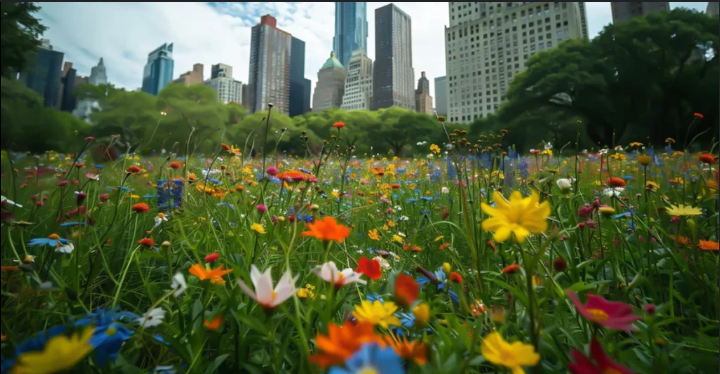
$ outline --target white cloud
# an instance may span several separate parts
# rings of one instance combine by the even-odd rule
[[[210,64],[223,63],[231,65],[236,79],[247,82],[250,47],[251,27],[259,22],[261,15],[269,13],[278,19],[278,27],[306,42],[306,77],[312,81],[314,91],[318,70],[330,55],[334,33],[334,3],[236,3],[209,4],[199,3],[41,3],[40,19],[49,29],[43,37],[50,39],[55,49],[65,52],[65,60],[73,62],[80,75],[87,75],[100,57],[104,57],[109,80],[116,85],[132,90],[141,86],[142,74],[148,53],[167,41],[174,43],[174,77],[192,69],[194,63],[204,63],[208,79]],[[444,27],[449,24],[448,3],[396,3],[412,18],[413,65],[416,81],[425,70],[434,96],[434,78],[445,75],[444,42]],[[612,20],[610,3],[586,2],[590,36],[593,37]],[[375,60],[375,9],[388,4],[370,2],[368,6],[368,56]],[[671,3],[671,7],[681,6],[704,11],[707,2],[690,2],[686,3]]]

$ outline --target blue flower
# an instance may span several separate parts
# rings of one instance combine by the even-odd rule
[[[298,170],[306,174],[311,174],[313,173],[309,170],[302,168],[298,168]]]
[[[380,303],[384,303],[384,302],[383,298],[376,293],[368,293],[366,296],[367,300],[371,301],[372,302],[377,301],[375,300],[382,302]]]
[[[384,374],[395,374],[404,373],[405,371],[402,365],[402,360],[391,347],[382,348],[376,343],[366,343],[349,358],[344,362],[347,369],[335,366],[330,369],[329,374],[359,374],[363,373]]]
[[[234,205],[230,203],[226,202],[220,202],[222,203],[218,203],[217,206],[226,206],[234,210],[236,209]]]
[[[275,184],[282,184],[282,181],[280,179],[273,176],[269,176],[265,178],[267,179],[271,182]]]
[[[402,325],[403,326],[409,329],[413,327],[415,323],[415,318],[414,314],[410,313],[398,313],[398,316]]]
[[[222,182],[216,179],[212,178],[207,178],[207,180],[215,184],[221,185],[222,183]]]
[[[436,277],[438,282],[437,286],[437,290],[445,290],[447,278],[445,273],[441,267],[433,273]],[[451,299],[455,304],[459,303],[459,297],[455,291],[449,289],[448,293]],[[421,288],[425,285],[430,282],[429,278],[423,276],[416,279],[417,283],[419,284]]]
[[[65,222],[59,225],[61,226],[59,227],[81,226],[83,226],[87,224],[84,222]]]
[[[109,325],[96,327],[91,338],[89,343],[93,346],[95,355],[97,362],[100,367],[105,367],[109,361],[114,361],[117,357],[118,353],[125,341],[129,339],[133,335],[133,331],[122,325],[117,323],[112,323]]]
[[[409,198],[407,202],[410,204],[418,202],[417,201],[417,199],[413,198]]]
[[[68,328],[64,325],[59,325],[51,328],[45,331],[39,332],[34,336],[25,340],[17,346],[15,350],[16,356],[18,356],[26,352],[39,351],[43,350],[45,345],[48,340],[56,336],[64,333]]]
[[[92,164],[92,166],[98,169],[104,169],[104,166],[99,164]]]
[[[432,197],[424,196],[420,198],[426,202],[429,202],[433,200],[433,198]]]
[[[30,240],[30,241],[27,246],[41,246],[48,245],[54,247],[58,246],[58,243],[63,244],[67,244],[69,240],[60,238],[56,239],[46,238],[35,238]]]
[[[147,194],[142,196],[144,197],[142,198],[149,199],[157,198],[160,196],[156,194]]]

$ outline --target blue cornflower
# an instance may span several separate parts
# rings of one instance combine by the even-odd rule
[[[382,302],[380,303],[384,303],[384,299],[376,293],[369,293],[366,295],[366,299],[372,302],[377,301],[375,300]]]
[[[418,202],[417,201],[417,199],[415,198],[411,198],[406,201],[410,204]]]
[[[428,196],[424,196],[420,198],[426,202],[429,202],[433,200],[433,198]]]
[[[421,213],[421,215],[430,215],[431,213],[431,211],[429,210],[423,210],[419,213]]]
[[[403,327],[408,328],[408,329],[413,327],[415,323],[415,317],[413,313],[398,313],[397,316],[398,316]]]
[[[16,347],[15,352],[16,356],[20,355],[27,352],[38,351],[42,351],[47,341],[52,338],[56,336],[64,333],[68,328],[64,325],[59,325],[38,333],[34,336],[25,340]]]
[[[222,183],[222,182],[216,179],[212,178],[211,178],[206,179],[210,182],[214,183],[215,184],[221,185]]]
[[[363,373],[384,374],[395,374],[404,373],[405,371],[402,365],[402,360],[391,347],[381,348],[379,344],[375,343],[366,343],[345,362],[347,369],[335,366],[329,370],[329,374],[359,374]]]
[[[282,184],[282,181],[280,179],[273,176],[267,176],[266,178],[271,182],[275,184]]]
[[[107,363],[116,359],[121,348],[125,341],[129,339],[133,335],[133,331],[122,325],[117,323],[113,323],[103,326],[97,326],[94,331],[89,343],[93,346],[95,355],[97,362],[100,367],[105,367]]]
[[[60,238],[57,234],[53,234],[46,238],[35,238],[30,240],[27,246],[41,246],[48,245],[53,247],[57,247],[59,242],[61,244],[66,244],[70,241]]]
[[[160,196],[156,194],[147,194],[142,196],[144,197],[142,198],[149,199],[157,198]]]
[[[80,226],[85,226],[86,224],[86,222],[65,222],[59,225],[61,226],[60,227]]]
[[[118,189],[125,192],[132,191],[132,189],[127,187],[121,186],[117,186],[117,190]]]
[[[437,286],[437,290],[444,290],[446,286],[447,276],[441,266],[440,268],[434,272],[434,274],[438,281]],[[430,282],[430,279],[424,276],[416,278],[417,283],[419,284],[421,288],[425,285]],[[459,303],[459,297],[455,291],[449,289],[448,293],[451,299],[455,303]]]
[[[96,164],[92,164],[92,166],[98,169],[104,169],[104,165]]]
[[[302,168],[298,168],[298,170],[306,174],[311,174],[313,173],[309,170]]]

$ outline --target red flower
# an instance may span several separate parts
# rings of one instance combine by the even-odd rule
[[[181,168],[182,166],[182,164],[181,163],[177,161],[174,161],[169,164],[170,169],[171,168],[177,170]]]
[[[513,264],[506,267],[502,270],[502,273],[507,274],[512,274],[516,273],[519,269],[519,265],[517,264]]]
[[[715,162],[715,160],[713,156],[709,154],[705,153],[699,155],[699,160],[703,163],[707,164],[711,164]]]
[[[147,213],[150,209],[147,203],[138,203],[133,205],[132,205],[131,209],[135,212],[140,213]]]
[[[450,215],[450,213],[444,206],[443,208],[443,212],[441,216],[441,219],[444,220]]]
[[[345,127],[345,123],[343,122],[338,121],[333,124],[333,127],[340,129],[344,127]]]
[[[633,374],[634,372],[628,368],[616,362],[612,361],[610,357],[604,352],[599,342],[594,337],[590,345],[591,356],[595,360],[595,364],[581,352],[575,349],[570,352],[574,362],[568,363],[568,370],[574,374],[597,374],[608,373],[629,374]]]
[[[449,277],[451,281],[461,284],[463,282],[463,278],[462,277],[459,273],[455,272],[451,272]]]
[[[419,285],[412,277],[401,273],[396,277],[395,282],[395,291],[396,301],[401,305],[407,309],[417,298],[419,293]]]
[[[394,189],[398,189],[402,186],[400,184],[394,183],[395,184],[391,184],[391,188]]]
[[[559,257],[557,257],[557,258],[553,260],[553,269],[554,267],[555,271],[560,272],[564,271],[567,267],[567,263],[566,262],[563,258]]]
[[[617,177],[612,177],[607,179],[606,179],[605,183],[611,187],[615,188],[620,187],[625,187],[626,185],[625,181],[621,178]]]
[[[698,112],[693,113],[694,117],[701,119],[704,119],[704,115]]]
[[[142,170],[141,168],[135,165],[132,165],[126,169],[126,173],[131,174],[136,174],[141,172]]]
[[[219,254],[215,253],[211,253],[206,256],[204,260],[205,260],[205,262],[211,263],[216,261],[220,258]]]
[[[288,171],[284,172],[274,175],[274,176],[282,181],[289,182],[296,182],[305,181],[309,179],[311,175],[299,171],[293,170]]]
[[[146,247],[150,247],[154,246],[155,243],[153,239],[151,238],[144,238],[140,240],[137,243],[142,245]]]
[[[632,307],[628,304],[620,302],[611,302],[604,299],[603,297],[595,295],[588,295],[588,302],[583,306],[575,293],[568,289],[568,294],[574,303],[579,312],[587,319],[593,322],[612,329],[621,330],[629,330],[634,331],[638,329],[631,324],[642,317],[632,314]]]
[[[379,261],[375,260],[376,259],[371,260],[367,259],[364,255],[359,262],[359,266],[356,270],[356,272],[363,274],[367,276],[371,279],[376,280],[380,278],[382,274]]]

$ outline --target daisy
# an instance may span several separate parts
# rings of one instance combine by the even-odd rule
[[[161,324],[163,320],[166,313],[164,309],[160,308],[154,308],[146,313],[141,317],[136,320],[141,326],[145,328],[157,326]]]

